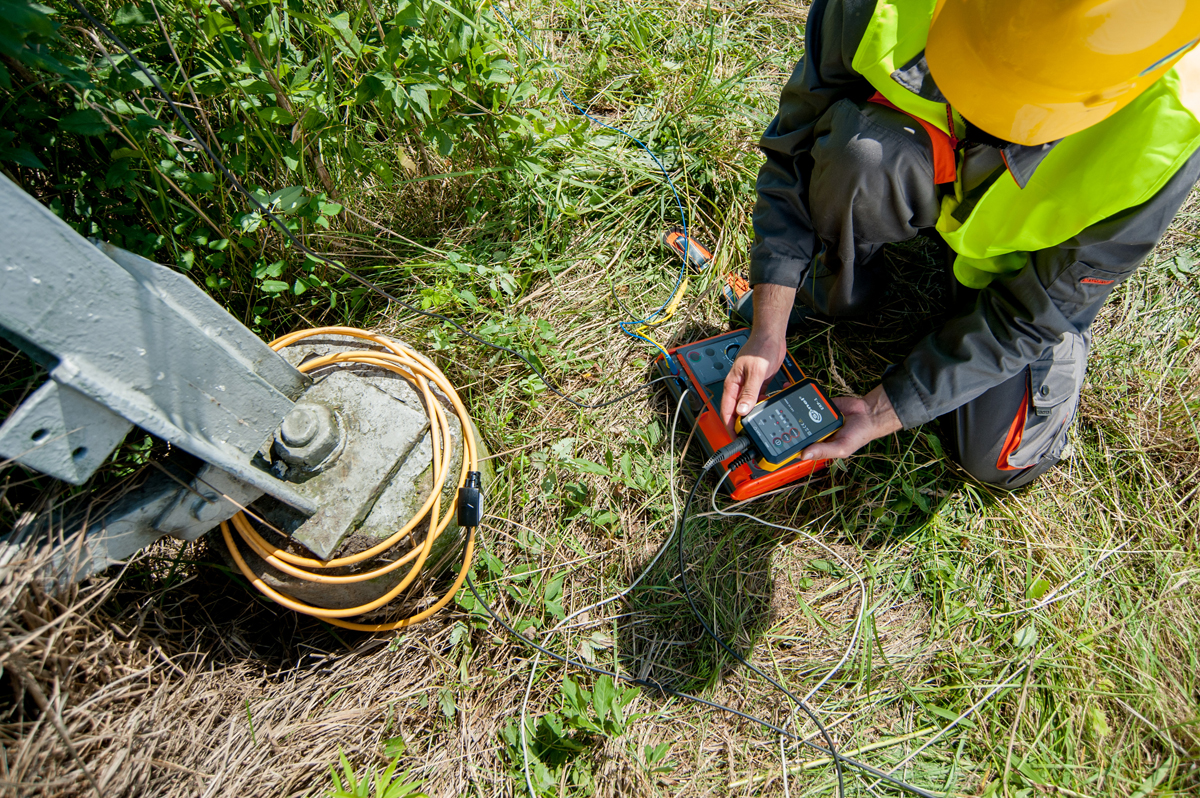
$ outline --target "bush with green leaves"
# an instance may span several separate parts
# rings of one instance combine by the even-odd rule
[[[507,167],[529,163],[538,144],[566,130],[535,109],[554,87],[541,80],[539,63],[513,63],[499,37],[500,23],[481,4],[465,0],[376,0],[344,6],[319,0],[231,3],[224,0],[149,0],[130,4],[100,3],[89,6],[131,47],[232,171],[310,247],[339,254],[321,236],[341,222],[344,202],[379,207],[409,186],[460,172],[476,173],[471,201],[458,210],[470,217],[515,194],[506,187],[526,179],[529,169]],[[66,4],[0,0],[5,29],[0,35],[0,168],[77,230],[187,271],[229,304],[248,306],[247,316],[258,324],[272,296],[311,304],[361,301],[363,289],[291,249],[283,237],[233,191],[135,63]],[[506,271],[472,265],[479,280],[510,296],[517,287]]]

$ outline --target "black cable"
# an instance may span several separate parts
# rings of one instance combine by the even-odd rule
[[[802,744],[842,764],[848,765],[876,778],[887,782],[920,798],[942,798],[937,795],[905,782],[867,764],[827,748],[804,738],[795,733],[738,709],[673,689],[669,686],[653,680],[629,676],[600,668],[556,653],[525,636],[502,618],[480,594],[469,573],[465,579],[469,589],[491,618],[501,625],[510,635],[554,660],[598,675],[602,675],[640,687],[651,689],[667,695],[735,715]]]
[[[547,377],[527,356],[511,348],[486,340],[471,332],[452,319],[441,314],[416,307],[399,299],[378,285],[328,258],[315,252],[297,238],[287,226],[249,192],[213,151],[163,88],[157,78],[110,28],[93,15],[77,0],[67,0],[68,4],[95,26],[123,52],[149,80],[158,94],[167,104],[175,116],[190,133],[193,143],[201,148],[225,178],[257,212],[266,218],[298,249],[317,261],[327,265],[391,302],[411,312],[448,323],[468,338],[496,350],[508,353],[523,361],[554,394],[580,409],[597,409],[619,402],[665,378],[659,378],[642,384],[616,399],[590,404],[581,402],[563,393]]]
[[[704,466],[687,497],[675,532],[680,581],[689,606],[704,630],[729,656],[761,677],[792,700],[816,726],[827,745],[834,762],[838,781],[838,790],[840,797],[845,795],[844,778],[840,757],[826,728],[805,701],[796,696],[788,689],[744,658],[712,629],[696,605],[687,582],[683,540],[689,510],[697,490],[712,467],[723,459],[720,455],[728,449],[734,449],[738,441],[746,440],[740,449],[743,453],[750,440],[739,437],[734,442],[718,452]]]
[[[704,474],[718,463],[726,460],[736,454],[745,455],[752,444],[748,436],[738,435],[734,440],[717,450],[702,466],[702,472],[696,484],[703,479]],[[739,457],[736,461],[732,461],[726,468],[727,472],[732,472],[742,464],[743,457]]]

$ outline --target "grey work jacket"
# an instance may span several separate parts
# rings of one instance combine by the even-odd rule
[[[902,363],[886,372],[882,385],[905,429],[941,416],[1016,375],[1071,331],[1086,332],[1113,288],[1129,276],[1154,248],[1200,175],[1200,156],[1197,152],[1151,200],[1093,225],[1059,246],[1031,253],[1026,267],[995,280],[978,295],[973,309],[965,307],[939,330],[920,341]],[[751,253],[750,282],[796,287],[801,283],[819,246],[808,207],[808,183],[812,170],[813,129],[827,109],[842,98],[866,100],[875,89],[850,65],[875,7],[873,0],[816,0],[809,11],[805,53],[782,92],[779,111],[758,144],[767,158],[757,178],[758,199],[754,211],[755,242]],[[1052,146],[1024,147],[1009,144],[1004,151],[1018,184],[1024,186]],[[927,72],[914,77],[924,67],[923,58],[893,75],[901,85],[926,97],[938,91]],[[1079,280],[1089,276],[1112,283],[1090,285],[1085,301],[1080,302]]]

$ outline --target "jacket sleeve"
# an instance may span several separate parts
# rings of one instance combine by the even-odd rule
[[[751,251],[750,284],[768,283],[797,287],[816,250],[816,237],[808,207],[808,183],[812,168],[811,150],[816,122],[832,104],[847,96],[870,91],[868,82],[850,66],[874,9],[874,0],[815,0],[809,12],[805,37],[805,53],[782,91],[779,111],[758,143],[766,158],[757,178],[757,200],[753,215],[755,241]]]
[[[1152,251],[1200,176],[1199,151],[1148,202],[1093,225],[1060,246],[1028,254],[1028,263],[1016,273],[995,280],[979,293],[973,311],[948,321],[942,329],[922,339],[902,363],[885,374],[882,385],[905,429],[923,424],[962,405],[1017,374],[1070,332],[1085,332],[1116,285],[1126,280]]]

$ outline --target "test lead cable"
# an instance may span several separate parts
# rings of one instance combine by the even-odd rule
[[[856,759],[849,757],[811,741],[793,732],[738,709],[678,690],[653,680],[621,674],[558,654],[537,643],[518,631],[496,612],[481,595],[469,573],[464,581],[475,598],[488,614],[514,638],[555,660],[597,675],[607,676],[636,686],[651,689],[670,696],[737,716],[804,745],[842,764],[850,766],[921,798],[945,798],[908,783]]]
[[[717,464],[732,454],[739,455],[730,465],[727,474],[751,459],[748,438],[741,436],[714,454],[704,465],[685,501],[678,526],[675,532],[679,577],[686,599],[693,614],[709,637],[714,640],[725,653],[742,665],[757,674],[793,701],[818,728],[834,761],[838,784],[839,795],[845,795],[844,777],[841,759],[827,730],[807,703],[746,659],[729,645],[708,623],[696,604],[687,580],[687,569],[683,541],[689,511],[697,491],[709,471]]]
[[[705,476],[716,464],[736,455],[725,475],[753,457],[749,439],[740,435],[707,460],[689,493],[672,533],[676,543],[680,579],[690,608],[706,633],[732,658],[763,678],[775,688],[789,697],[812,721],[825,741],[825,747],[785,728],[735,708],[677,690],[654,680],[629,676],[605,669],[558,654],[529,638],[509,624],[481,595],[469,574],[465,577],[468,588],[484,610],[514,638],[556,661],[591,672],[734,715],[757,724],[777,734],[800,743],[832,759],[837,775],[839,797],[844,798],[845,792],[843,765],[849,766],[920,798],[940,798],[934,794],[856,759],[842,755],[837,749],[825,727],[808,704],[777,681],[749,662],[725,642],[704,619],[694,601],[686,576],[686,565],[683,546],[683,534],[694,497]],[[620,595],[627,595],[632,586]],[[663,552],[661,548],[655,559]]]

